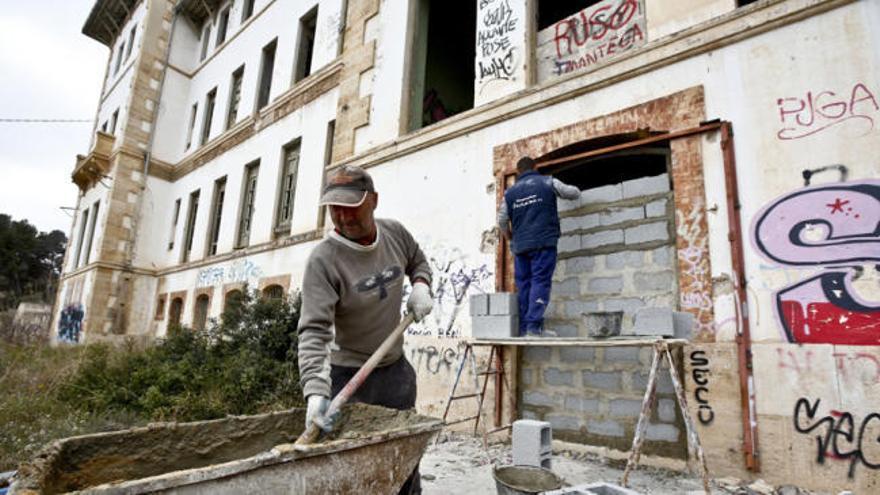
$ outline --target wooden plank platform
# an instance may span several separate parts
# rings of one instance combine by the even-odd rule
[[[546,346],[569,347],[573,346],[590,347],[649,346],[662,341],[669,347],[685,346],[689,341],[685,339],[639,338],[628,337],[622,338],[588,339],[577,337],[518,337],[520,338],[496,339],[468,339],[467,343],[474,346],[490,346],[494,345],[511,346]]]

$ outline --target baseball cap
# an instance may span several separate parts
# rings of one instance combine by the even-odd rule
[[[360,167],[352,166],[344,166],[340,168],[328,179],[323,191],[320,202],[321,205],[336,205],[350,207],[356,207],[363,203],[368,192],[375,192],[372,179],[368,173]]]

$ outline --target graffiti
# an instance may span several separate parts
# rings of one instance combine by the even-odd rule
[[[800,398],[795,405],[793,419],[795,430],[803,434],[809,434],[816,430],[825,431],[815,437],[817,444],[817,463],[824,464],[826,458],[851,461],[847,477],[852,478],[859,463],[870,469],[880,469],[880,413],[870,413],[857,425],[851,413],[831,410],[827,416],[815,420],[820,403],[820,398],[811,403],[807,398]]]
[[[697,417],[701,424],[706,425],[710,425],[714,420],[714,411],[704,395],[709,393],[708,384],[709,382],[708,377],[711,373],[708,367],[709,361],[705,354],[705,351],[699,350],[691,352],[690,356],[692,372],[692,378],[696,386],[694,393],[695,400],[699,406]]]
[[[477,36],[478,55],[476,65],[477,80],[481,84],[486,80],[510,80],[515,79],[516,66],[518,62],[516,55],[516,49],[513,45],[515,38],[521,31],[519,19],[510,5],[508,0],[485,0],[480,2]]]
[[[696,203],[688,214],[681,210],[676,210],[676,233],[680,243],[684,246],[677,251],[681,276],[680,281],[679,297],[681,308],[695,315],[695,328],[697,332],[712,332],[714,328],[712,312],[713,305],[710,268],[709,263],[708,239],[704,232],[704,226],[705,220],[702,203]]]
[[[646,40],[646,31],[644,10],[639,0],[606,0],[583,10],[557,23],[539,34],[539,45],[544,45],[549,47],[538,51],[547,52],[545,57],[539,54],[540,62],[546,66],[545,72],[560,75],[591,66],[642,45]]]
[[[822,268],[820,272],[782,288],[775,293],[775,309],[777,317],[787,340],[796,343],[821,343],[859,345],[880,345],[880,303],[871,303],[859,295],[853,282],[865,273],[878,270],[874,265],[880,260],[880,180],[868,180],[804,188],[772,201],[756,215],[752,229],[754,246],[763,257],[778,264],[797,267]]]
[[[854,390],[859,383],[866,384],[880,384],[880,357],[868,353],[853,351],[838,351],[832,353],[840,385]],[[782,370],[791,370],[800,375],[808,374],[814,371],[815,354],[811,350],[776,348],[778,368]]]
[[[82,329],[82,323],[84,316],[84,310],[82,304],[78,303],[72,303],[65,307],[61,312],[58,325],[58,340],[62,342],[75,343],[79,342]]]
[[[441,372],[448,373],[455,371],[455,367],[458,362],[466,344],[462,341],[453,347],[449,346],[440,346],[439,348],[433,345],[422,346],[410,349],[410,360],[417,372],[421,369],[435,375]]]
[[[221,267],[210,267],[201,269],[197,274],[196,288],[208,287],[218,285],[225,283],[246,282],[251,281],[262,276],[262,271],[259,266],[247,259],[234,261],[228,269]]]
[[[846,182],[848,175],[848,168],[844,165],[839,164],[835,165],[830,165],[813,169],[806,169],[801,172],[804,179],[804,186],[809,186],[812,178],[814,175],[835,170],[839,172],[839,178],[838,182]]]
[[[820,91],[816,93],[809,91],[802,97],[785,97],[777,99],[781,129],[776,133],[779,140],[794,140],[811,136],[830,128],[848,122],[855,122],[863,131],[860,137],[874,130],[874,120],[869,114],[880,111],[880,105],[872,92],[862,83],[858,83],[845,95],[838,96],[834,91]]]

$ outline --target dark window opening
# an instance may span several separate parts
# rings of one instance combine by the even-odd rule
[[[268,286],[263,289],[262,294],[262,298],[269,300],[282,300],[284,297],[284,288],[280,285],[274,284]]]
[[[259,160],[246,166],[244,177],[238,233],[236,241],[236,248],[246,247],[249,242],[254,214],[255,199],[257,190],[257,181],[259,169]]]
[[[125,58],[127,61],[131,53],[133,48],[136,32],[136,27],[138,26],[133,26],[130,30]]]
[[[200,62],[205,60],[208,50],[210,42],[211,28],[210,24],[206,26],[206,27],[203,33],[202,43],[200,55]]]
[[[183,299],[179,297],[172,299],[169,311],[169,327],[174,326],[179,326],[181,322],[181,317],[183,310]]]
[[[202,294],[197,297],[194,310],[193,328],[198,331],[202,331],[206,328],[207,318],[210,302],[210,297],[206,294]]]
[[[258,88],[257,104],[256,109],[260,110],[268,104],[270,96],[274,66],[275,55],[277,43],[277,39],[271,42],[262,49],[262,53],[260,74]]]
[[[234,289],[227,292],[224,299],[223,313],[238,311],[236,310],[240,309],[244,302],[244,295],[242,291],[237,289]]]
[[[193,241],[195,224],[198,210],[200,190],[197,190],[190,194],[189,207],[185,229],[185,233],[182,254],[181,258],[182,262],[187,262],[190,258]]]
[[[154,317],[155,320],[160,320],[164,319],[165,307],[166,301],[166,297],[167,296],[163,295],[158,298],[157,302],[156,311]]]
[[[187,133],[186,144],[186,150],[190,149],[192,142],[192,138],[197,117],[198,103],[192,105],[190,117],[190,121]]]
[[[226,127],[227,129],[233,126],[237,120],[239,106],[241,98],[241,90],[244,70],[244,66],[240,66],[233,74],[231,83],[229,104],[227,118]]]
[[[476,41],[476,0],[467,0],[453,8],[438,0],[420,0],[416,6],[414,37],[410,55],[409,130],[416,130],[472,108],[474,104],[474,92]]]
[[[752,4],[757,2],[759,0],[737,0],[737,7],[740,7]]]
[[[172,220],[167,249],[172,251],[174,244],[176,233],[176,227],[178,223],[179,219],[180,210],[181,204],[181,199],[179,198],[175,200],[173,211]]]
[[[123,41],[119,48],[117,55],[114,71],[114,76],[120,70],[123,59],[125,48],[125,42]]]
[[[243,4],[242,11],[242,15],[241,22],[243,23],[253,15],[254,5],[254,0],[245,0]]]
[[[553,25],[557,22],[600,2],[602,0],[539,0],[538,5],[538,32]]]
[[[81,220],[80,229],[78,236],[77,248],[76,253],[73,264],[74,268],[79,267],[80,265],[81,258],[87,225],[89,221],[89,210],[88,208],[83,211],[81,216]]]
[[[226,177],[224,176],[216,181],[214,186],[213,203],[211,215],[211,226],[209,230],[207,256],[216,255],[218,251],[218,243],[225,195]]]
[[[206,98],[204,119],[202,129],[200,144],[203,145],[207,142],[210,136],[213,116],[216,102],[217,87],[216,87],[207,94]]]
[[[225,42],[227,33],[230,9],[226,8],[221,14],[218,22],[217,35],[215,47],[219,47],[221,45]]]
[[[109,134],[114,135],[115,137],[118,120],[119,114],[119,109],[117,108],[113,113],[111,117],[109,130]]]
[[[91,219],[84,255],[84,264],[88,264],[90,260],[90,256],[95,233],[95,229],[98,218],[98,213],[99,209],[100,201],[96,201],[93,205],[91,215]]]
[[[297,56],[294,74],[294,82],[297,82],[311,74],[311,68],[314,50],[315,36],[318,14],[318,7],[316,6],[307,13],[299,20]]]
[[[327,125],[325,136],[325,151],[323,164],[325,171],[332,162],[333,148],[333,141],[335,134],[335,120],[331,120]],[[326,214],[327,206],[323,205],[319,206],[317,226],[318,229],[323,229],[326,222]],[[321,188],[323,191],[325,176],[322,173],[322,181]]]
[[[276,221],[275,232],[276,236],[282,236],[290,233],[291,229],[291,222],[292,218],[300,157],[300,140],[296,141],[284,147],[283,152],[283,160],[281,172],[280,186],[276,216]]]

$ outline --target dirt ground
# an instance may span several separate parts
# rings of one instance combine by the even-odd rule
[[[496,494],[496,489],[492,471],[493,462],[503,466],[512,464],[510,444],[499,443],[491,444],[488,455],[480,439],[461,435],[446,436],[442,433],[439,441],[429,447],[421,462],[422,487],[424,495],[477,494]],[[619,484],[624,469],[620,461],[609,461],[594,455],[555,451],[552,460],[552,471],[563,478],[568,485],[575,486],[580,484],[602,482]],[[629,488],[640,493],[679,495],[704,493],[699,475],[640,466],[630,474]],[[715,480],[712,485],[712,493],[752,495],[819,495],[794,487],[771,487],[759,481],[750,485],[733,480]]]

